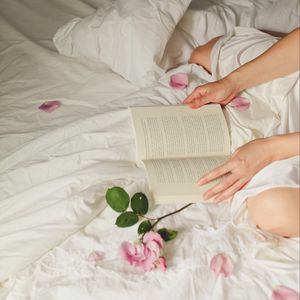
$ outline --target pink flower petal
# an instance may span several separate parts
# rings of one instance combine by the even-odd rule
[[[156,262],[156,267],[162,270],[162,271],[166,271],[167,267],[166,261],[165,257],[161,256],[160,256],[158,260]]]
[[[290,288],[283,286],[280,285],[273,290],[272,295],[272,300],[299,300],[299,294],[294,290]]]
[[[235,98],[227,105],[234,108],[242,112],[248,110],[250,106],[250,101],[247,99],[239,96]]]
[[[143,242],[148,246],[149,244],[150,246],[152,242],[155,242],[158,246],[160,248],[164,247],[163,246],[163,240],[160,234],[156,232],[152,231],[150,231],[146,233],[143,238]]]
[[[87,261],[93,264],[98,264],[96,263],[104,258],[104,252],[100,251],[94,251],[92,252],[91,252],[87,258]]]
[[[131,265],[132,261],[132,256],[136,255],[135,254],[135,246],[129,242],[125,241],[123,241],[119,249],[119,253],[122,259],[129,262]]]
[[[233,271],[234,267],[233,263],[230,257],[225,256],[225,255],[221,253],[216,255],[212,258],[212,259],[210,263],[210,270],[214,272],[217,275],[221,274],[225,276],[223,277],[227,277],[231,275]]]
[[[169,84],[173,89],[183,89],[187,87],[189,82],[188,81],[188,75],[184,73],[176,73],[171,76]]]
[[[61,106],[61,102],[56,100],[52,100],[54,101],[47,101],[43,103],[43,104],[38,107],[39,109],[44,111],[50,113],[57,109],[57,108]]]

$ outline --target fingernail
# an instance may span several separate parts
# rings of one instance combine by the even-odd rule
[[[199,186],[204,184],[204,183],[203,179],[199,179],[197,183]]]

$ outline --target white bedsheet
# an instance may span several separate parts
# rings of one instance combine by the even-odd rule
[[[156,85],[140,91],[102,64],[81,59],[72,59],[58,55],[51,41],[56,29],[74,17],[85,17],[104,1],[37,1],[5,0],[0,3],[0,97],[0,282],[0,298],[8,295],[7,300],[40,299],[144,299],[269,299],[273,287],[279,284],[298,290],[299,276],[297,257],[299,250],[297,241],[278,238],[231,224],[229,204],[197,204],[178,215],[165,220],[164,225],[179,230],[179,237],[165,246],[169,269],[165,274],[158,271],[138,275],[118,258],[117,251],[120,242],[124,240],[133,241],[136,237],[136,228],[120,229],[113,226],[115,215],[104,203],[104,194],[107,188],[115,185],[124,186],[129,193],[137,191],[148,192],[145,172],[135,164],[135,149],[133,135],[126,107],[132,105],[178,104],[191,89],[205,80],[212,80],[202,69],[195,66],[184,66],[179,70],[195,73],[188,91],[172,91],[168,86],[169,73]],[[208,269],[210,258],[220,251],[232,256],[235,266],[234,274],[229,279],[217,278]],[[62,101],[62,106],[53,113],[48,114],[37,109],[42,102],[53,99]],[[96,267],[90,265],[86,259],[92,250],[103,250],[106,258]],[[178,205],[150,207],[153,216],[161,215],[178,207]],[[246,134],[233,145],[247,141],[250,135]],[[274,254],[270,249],[280,249]]]
[[[49,7],[48,1],[1,1],[0,6],[1,17],[0,22],[0,71],[1,92],[0,123],[0,251],[0,281],[33,261],[52,247],[89,222],[103,207],[103,201],[96,196],[104,189],[96,186],[102,176],[95,165],[94,159],[99,160],[105,156],[106,161],[115,157],[119,159],[126,144],[119,145],[119,136],[123,134],[118,130],[114,139],[111,130],[121,117],[117,115],[112,119],[108,113],[101,116],[102,105],[112,100],[133,92],[137,89],[99,62],[89,62],[82,59],[73,60],[58,54],[52,43],[52,38],[57,28],[72,17],[91,13],[102,1],[53,2]],[[37,109],[45,101],[59,99],[63,104],[55,113],[49,114]],[[99,155],[99,151],[105,153],[108,146],[115,144],[116,151],[110,155]],[[100,137],[97,131],[98,122],[103,126],[103,133]],[[115,162],[121,167],[127,163]],[[122,126],[126,132],[130,128]],[[93,115],[100,116],[98,120]]]

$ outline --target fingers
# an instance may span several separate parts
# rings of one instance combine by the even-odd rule
[[[225,105],[229,103],[238,93],[235,87],[230,83],[229,83],[224,79],[218,81],[204,84],[198,87],[182,102],[192,108],[198,108],[208,103],[220,103],[221,105]]]
[[[188,105],[191,108],[198,108],[204,105],[209,102],[205,96],[203,95],[202,91],[202,87],[199,87],[195,89],[194,90],[183,102],[183,103]]]
[[[194,89],[192,93],[183,101],[184,104],[188,104],[196,100],[197,98],[197,91],[196,93],[197,88],[195,89]]]
[[[214,202],[218,203],[231,197],[237,192],[243,188],[249,181],[249,179],[243,178],[237,179],[234,175],[230,175],[231,178],[227,179],[225,179],[220,183],[216,185],[212,188],[205,192],[203,196],[204,200],[212,199]]]
[[[231,166],[230,162],[226,162],[226,163],[216,168],[206,175],[200,178],[197,183],[198,185],[202,185],[206,184],[211,181],[226,174],[231,171]]]
[[[243,188],[249,181],[248,179],[242,178],[241,179],[237,181],[231,186],[227,189],[221,193],[217,194],[214,199],[214,201],[218,203],[231,197],[237,192]]]
[[[234,184],[237,180],[236,176],[235,176],[233,174],[226,176],[221,182],[217,184],[213,187],[205,192],[203,195],[203,199],[206,200],[211,198],[227,189]]]
[[[247,176],[240,177],[242,176],[235,169],[235,165],[233,161],[229,161],[215,169],[203,177],[198,180],[198,185],[203,185],[208,183],[222,176],[227,175],[223,180],[208,190],[203,194],[203,199],[206,200],[211,199],[215,202],[219,202],[227,199],[232,196],[238,191],[244,187],[249,181],[251,177]]]
[[[188,104],[188,105],[191,109],[195,109],[199,108],[204,105],[206,104],[204,102],[199,99],[195,99],[194,101]]]

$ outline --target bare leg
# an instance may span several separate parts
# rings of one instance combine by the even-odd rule
[[[189,60],[189,63],[192,63],[200,65],[210,73],[211,73],[211,61],[210,57],[211,51],[214,45],[220,37],[216,37],[209,41],[209,42],[194,49]]]
[[[250,217],[259,228],[286,237],[292,237],[299,236],[300,234],[299,213],[300,215],[299,206],[300,201],[299,196],[300,189],[296,188],[273,188],[268,190],[264,191],[253,197],[248,198],[247,203]]]

